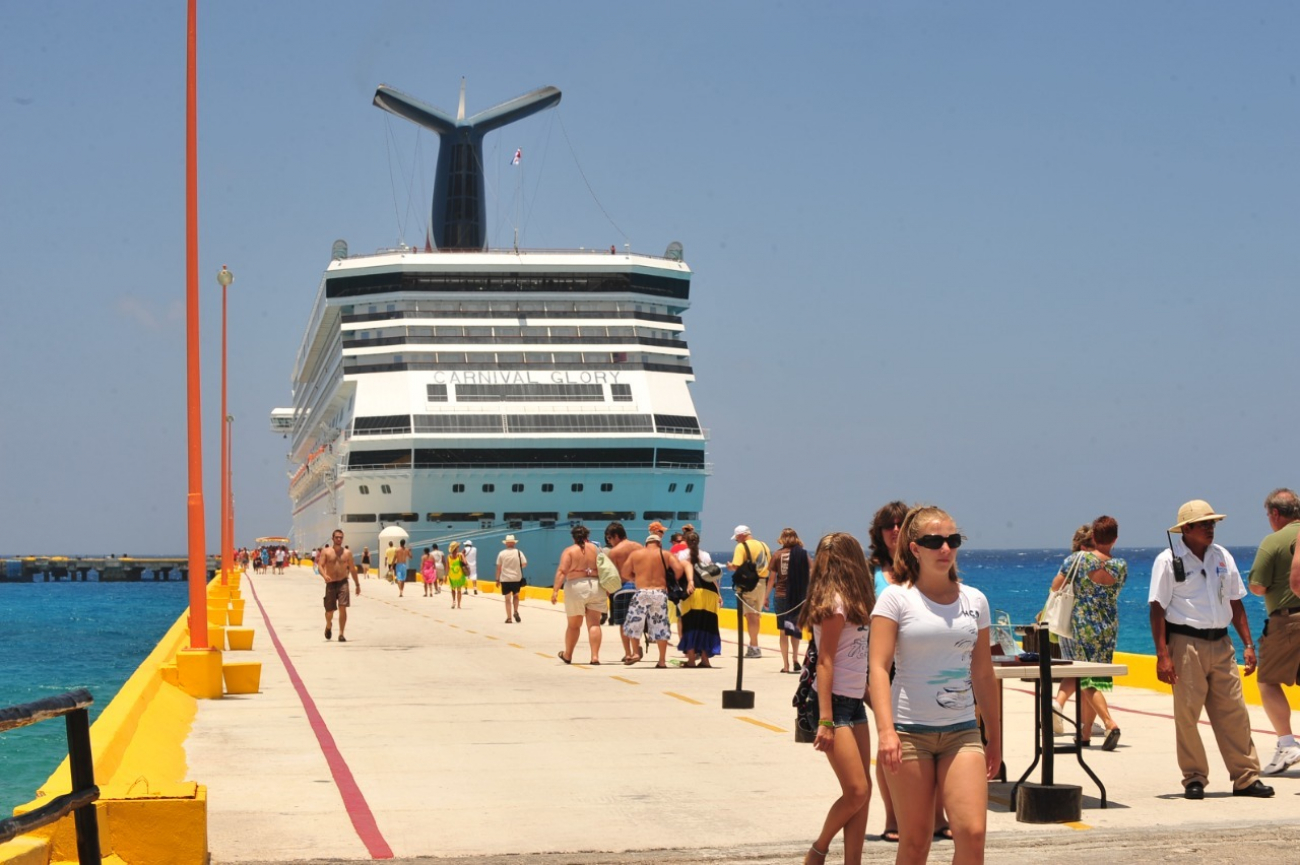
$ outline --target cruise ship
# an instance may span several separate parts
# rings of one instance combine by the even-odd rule
[[[699,423],[690,392],[694,376],[681,318],[688,307],[691,273],[675,241],[660,256],[615,249],[538,250],[488,247],[485,227],[482,143],[485,133],[560,102],[560,90],[547,87],[465,118],[463,83],[456,117],[383,85],[375,95],[374,105],[437,132],[441,136],[428,244],[355,255],[336,240],[297,354],[292,379],[292,407],[272,410],[271,430],[288,437],[293,546],[311,550],[341,527],[352,550],[380,550],[380,531],[396,524],[408,533],[413,548],[472,539],[483,552],[480,574],[489,579],[505,535],[515,534],[538,582],[547,583],[575,524],[586,524],[598,543],[606,524],[617,519],[638,542],[655,520],[671,531],[689,523],[699,528],[707,475],[706,432]]]

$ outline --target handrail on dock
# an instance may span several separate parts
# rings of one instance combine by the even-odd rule
[[[77,840],[78,858],[81,865],[101,865],[97,817],[94,804],[100,792],[94,781],[94,770],[89,731],[88,707],[93,703],[93,696],[86,689],[76,689],[65,693],[24,704],[0,709],[0,732],[22,727],[61,716],[65,717],[72,788],[71,792],[54,798],[48,803],[27,813],[0,821],[0,843],[52,823],[73,812]]]

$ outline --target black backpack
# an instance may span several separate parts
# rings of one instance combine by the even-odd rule
[[[796,710],[796,726],[807,737],[814,736],[817,729],[820,711],[818,695],[813,686],[818,656],[816,642],[810,639],[800,675],[800,677],[791,703]],[[812,738],[802,738],[799,740],[812,742]]]

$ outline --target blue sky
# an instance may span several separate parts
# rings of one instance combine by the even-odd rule
[[[533,247],[630,246],[656,255],[677,239],[695,273],[687,327],[697,378],[693,391],[715,465],[705,501],[705,546],[722,547],[738,522],[771,539],[787,524],[811,539],[832,528],[862,533],[874,509],[894,497],[946,506],[977,547],[1064,546],[1076,525],[1107,512],[1121,521],[1121,546],[1157,546],[1181,501],[1202,496],[1229,515],[1219,540],[1248,545],[1266,534],[1262,499],[1273,486],[1300,486],[1293,453],[1298,420],[1294,351],[1300,220],[1300,10],[1292,4],[1088,3],[448,3],[200,3],[200,224],[208,548],[217,548],[220,264],[233,269],[231,394],[239,539],[288,530],[286,442],[268,431],[269,409],[289,403],[291,362],[334,239],[362,252],[424,238],[437,140],[369,104],[381,82],[453,111],[463,75],[471,113],[548,83],[564,91],[561,106],[487,138],[491,240]],[[184,3],[10,2],[0,9],[0,283],[3,287],[0,553],[181,551],[185,546],[184,299]],[[522,173],[506,165],[516,146],[526,154]]]

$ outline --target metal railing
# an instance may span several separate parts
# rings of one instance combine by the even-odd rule
[[[99,797],[100,792],[94,781],[94,771],[90,740],[88,707],[93,703],[93,696],[86,689],[77,689],[66,693],[25,704],[0,709],[0,733],[64,715],[66,723],[72,790],[25,814],[0,821],[0,843],[57,821],[70,812],[74,813],[78,858],[81,865],[101,865],[97,816],[94,803]]]

